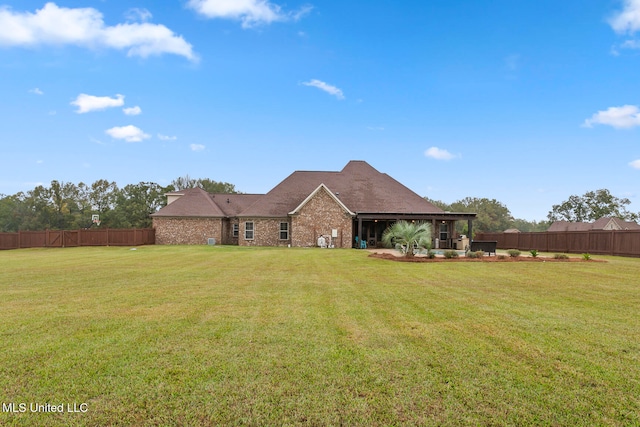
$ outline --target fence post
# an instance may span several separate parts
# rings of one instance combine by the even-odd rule
[[[546,248],[545,252],[549,252],[549,234],[547,233],[545,233],[545,244]]]
[[[611,249],[610,253],[613,257],[614,253],[614,244],[616,240],[615,238],[616,230],[612,230],[611,233],[611,237],[610,241]]]
[[[109,227],[106,227],[106,244],[107,242],[106,246],[109,247],[110,245],[110,244]]]

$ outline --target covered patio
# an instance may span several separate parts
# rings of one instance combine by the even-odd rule
[[[464,249],[465,243],[456,230],[456,221],[467,221],[468,227],[468,236],[472,236],[472,222],[476,217],[476,213],[458,213],[443,212],[439,213],[418,213],[414,214],[402,213],[357,213],[353,221],[354,239],[354,248],[373,248],[382,246],[381,240],[384,230],[397,221],[404,220],[412,222],[424,221],[432,223],[432,247],[438,249]]]

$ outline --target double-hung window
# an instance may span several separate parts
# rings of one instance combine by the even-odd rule
[[[287,222],[281,222],[280,224],[279,237],[280,240],[288,240],[289,238],[289,223]]]
[[[235,238],[237,238],[239,235],[239,224],[233,224],[232,236]]]
[[[245,223],[245,229],[244,236],[245,240],[253,240],[254,238],[254,222],[250,221],[246,222]]]

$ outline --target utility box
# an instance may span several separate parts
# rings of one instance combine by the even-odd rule
[[[461,236],[457,239],[456,244],[456,249],[459,250],[465,250],[466,247],[469,246],[469,238],[465,236]]]

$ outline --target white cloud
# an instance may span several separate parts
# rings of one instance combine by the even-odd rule
[[[107,96],[101,97],[85,94],[81,94],[70,104],[78,107],[76,113],[80,114],[89,112],[102,110],[114,107],[119,107],[124,105],[124,95],[117,94],[114,99]]]
[[[618,34],[632,36],[640,30],[640,0],[623,0],[624,6],[622,10],[615,13],[612,16],[608,21],[612,29]],[[612,47],[611,50],[611,54],[615,56],[619,56],[622,49],[630,49],[635,50],[640,49],[640,41],[632,38]]]
[[[623,49],[640,49],[640,41],[636,40],[626,40],[626,41],[622,43],[619,47]]]
[[[115,139],[121,139],[127,142],[139,142],[152,136],[146,134],[140,129],[132,125],[127,126],[119,127],[114,127],[105,131],[110,136]]]
[[[608,125],[618,129],[623,128],[631,128],[636,126],[640,126],[640,109],[634,105],[626,105],[619,107],[611,107],[605,111],[599,111],[593,115],[590,119],[585,120],[582,127],[593,127],[594,124]]]
[[[200,144],[190,144],[190,150],[198,152],[198,151],[202,151],[206,148],[204,145]]]
[[[240,20],[243,28],[249,28],[259,24],[269,24],[273,22],[284,21],[297,21],[312,10],[312,6],[306,5],[296,11],[290,12],[283,11],[282,7],[267,0],[189,0],[188,6],[200,14],[208,18],[216,18]]]
[[[166,141],[170,141],[175,140],[178,138],[175,136],[170,136],[161,134],[157,134],[157,137],[161,140]]]
[[[106,26],[103,20],[103,16],[98,10],[91,8],[70,8],[58,7],[54,2],[50,2],[34,13],[28,12],[14,12],[6,6],[0,6],[0,46],[20,46],[25,47],[45,45],[74,45],[89,48],[110,48],[127,51],[127,56],[139,56],[145,58],[149,56],[170,53],[183,56],[195,62],[198,58],[194,53],[190,44],[163,25],[146,23],[128,23]]]
[[[38,95],[44,95],[44,92],[38,88],[32,88],[34,89],[30,89],[29,92],[30,93]]]
[[[640,159],[636,160],[635,160],[629,163],[630,166],[635,169],[640,169]]]
[[[124,114],[128,115],[133,116],[141,114],[142,111],[140,107],[138,106],[134,106],[136,107],[123,108],[123,110]]]
[[[150,11],[144,8],[131,8],[126,12],[125,17],[128,21],[137,22],[146,22],[148,21],[153,17]]]
[[[316,79],[313,79],[307,82],[303,82],[302,85],[308,86],[315,87],[332,95],[339,99],[345,99],[344,95],[341,89],[337,88],[337,87]]]
[[[619,33],[633,33],[640,30],[640,0],[624,0],[624,6],[623,10],[616,13],[609,19],[609,23],[613,29],[615,31]]]
[[[438,160],[450,160],[456,157],[445,149],[441,149],[437,147],[431,147],[424,152],[425,156],[431,158]]]

